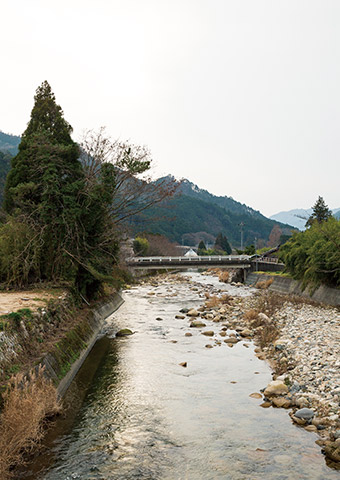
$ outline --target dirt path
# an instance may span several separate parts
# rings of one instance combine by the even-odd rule
[[[23,308],[29,308],[33,311],[37,310],[38,307],[42,307],[46,304],[49,299],[58,297],[63,292],[54,292],[52,293],[40,290],[33,291],[29,291],[11,292],[0,292],[0,315],[3,315],[12,312],[16,311]]]

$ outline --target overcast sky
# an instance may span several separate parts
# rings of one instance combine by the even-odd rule
[[[21,135],[29,119],[36,87],[44,80],[48,80],[67,119],[74,128],[74,139],[78,140],[83,130],[105,126],[112,137],[148,145],[155,161],[155,174],[172,174],[180,178],[184,177],[215,194],[231,196],[269,216],[282,210],[311,207],[320,194],[331,208],[340,207],[340,0],[333,0],[18,0],[1,0],[1,47],[0,130]]]

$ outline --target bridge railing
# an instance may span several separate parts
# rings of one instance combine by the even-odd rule
[[[223,263],[235,263],[250,262],[250,256],[244,255],[239,256],[197,256],[189,257],[181,256],[175,257],[171,256],[147,257],[131,257],[127,259],[127,263],[131,265],[151,264],[172,263],[191,263],[195,264],[202,263],[216,263],[214,262]]]

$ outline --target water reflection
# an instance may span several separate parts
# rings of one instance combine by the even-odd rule
[[[129,327],[136,332],[132,337],[111,341],[105,359],[101,364],[71,431],[59,438],[54,447],[57,458],[55,464],[41,477],[47,480],[86,479],[116,480],[143,479],[172,480],[176,479],[201,480],[230,479],[234,480],[283,479],[313,479],[322,480],[339,478],[339,473],[328,469],[314,441],[317,437],[292,425],[286,412],[278,409],[260,409],[261,401],[249,397],[250,393],[258,391],[272,379],[267,364],[255,358],[252,345],[246,349],[241,342],[231,349],[224,344],[208,349],[204,346],[209,342],[215,343],[193,328],[192,337],[183,336],[188,329],[188,319],[174,319],[182,306],[198,306],[203,300],[199,297],[203,290],[193,291],[188,283],[157,286],[151,290],[156,294],[150,296],[150,286],[141,286],[125,294],[126,302],[114,316],[113,322],[119,328]],[[192,279],[207,284],[213,283],[212,278],[192,274]],[[213,323],[208,327],[217,332],[221,327]],[[182,361],[187,361],[187,369],[178,365]],[[249,291],[237,289],[237,293]]]

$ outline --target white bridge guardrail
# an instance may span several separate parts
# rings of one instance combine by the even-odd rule
[[[150,257],[131,257],[127,259],[127,263],[132,264],[147,264],[158,263],[156,264],[165,263],[212,263],[216,262],[227,263],[240,263],[245,262],[249,263],[251,260],[251,256],[245,255],[239,256],[199,256],[187,257],[183,256],[175,257],[168,256]]]

